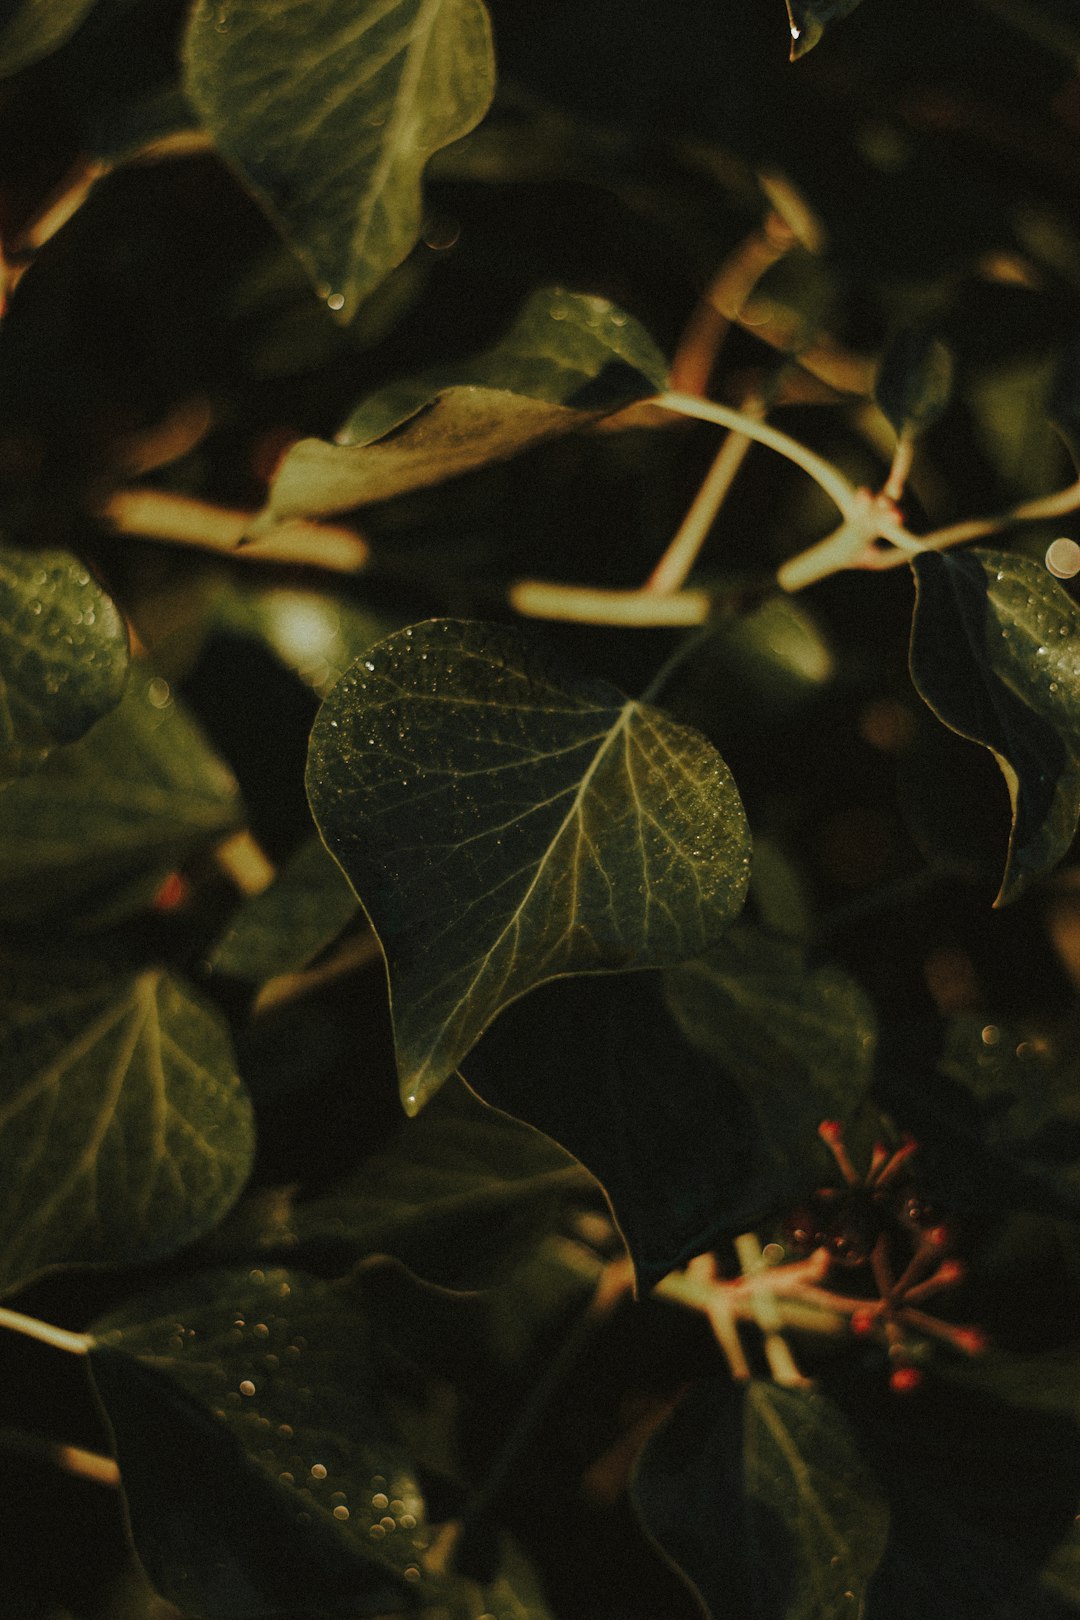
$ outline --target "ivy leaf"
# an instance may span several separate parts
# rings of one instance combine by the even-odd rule
[[[553,663],[541,642],[502,627],[440,619],[419,625],[379,643],[343,677],[321,708],[311,738],[307,790],[320,831],[360,896],[386,954],[402,1094],[407,1111],[416,1113],[505,1006],[548,978],[664,965],[698,954],[718,937],[744,901],[749,869],[749,837],[742,805],[725,763],[704,738],[603,682],[570,677]]]
[[[25,552],[0,548],[0,779],[37,767],[52,747],[76,740],[121,700],[128,673],[128,640],[123,618],[76,557],[61,551]]]
[[[706,1379],[693,1386],[661,1429],[647,1442],[632,1484],[632,1500],[646,1528],[688,1580],[712,1616],[737,1613],[749,1620],[832,1620],[849,1611],[853,1617],[864,1612],[868,1585],[884,1553],[890,1515],[881,1489],[866,1466],[841,1412],[820,1393],[754,1381],[743,1389],[725,1380]]]
[[[852,978],[830,963],[813,964],[801,945],[740,920],[708,955],[667,970],[665,977],[667,1004],[683,1035],[735,1080],[759,1118],[764,1140],[781,1176],[805,1162],[805,1143],[815,1141],[818,1124],[827,1117],[852,1118],[866,1098],[872,1080],[877,1024],[869,999]]]
[[[161,872],[237,827],[242,816],[235,780],[162,681],[143,667],[133,668],[123,701],[80,741],[53,753],[34,775],[11,782],[0,795],[0,920],[11,923],[38,922],[99,900],[118,884]]]
[[[63,1265],[144,1261],[172,1252],[210,1230],[237,1198],[250,1170],[254,1146],[251,1108],[236,1073],[225,1026],[216,1014],[169,974],[153,971],[118,980],[57,984],[8,973],[0,997],[0,1153],[7,1167],[0,1197],[0,1289],[12,1290],[46,1269]]]
[[[594,1182],[568,1154],[539,1132],[478,1100],[458,1079],[450,1079],[417,1119],[407,1120],[396,1139],[335,1188],[314,1200],[278,1210],[263,1230],[266,1245],[343,1250],[354,1261],[373,1254],[392,1255],[431,1282],[460,1288],[487,1285],[553,1224],[560,1208],[588,1197]]]
[[[954,1158],[982,1160],[984,1191],[1005,1175],[1009,1183],[1009,1202],[1017,1206],[1073,1215],[1080,1213],[1080,1089],[1073,1031],[1054,1041],[1025,1039],[1007,1027],[969,1017],[953,1020],[939,1065],[939,1072],[950,1085],[933,1087],[933,1132],[939,1139],[944,1129],[964,1147]]]
[[[5,5],[5,16],[0,28],[0,76],[8,76],[28,66],[56,49],[72,34],[95,4],[95,0],[16,0],[15,5]]]
[[[1047,406],[1047,415],[1065,442],[1075,466],[1080,470],[1080,333],[1074,333],[1060,350],[1051,381]]]
[[[787,0],[787,5],[791,38],[791,60],[796,60],[809,52],[822,38],[828,26],[852,13],[861,0]]]
[[[1013,821],[1006,867],[996,905],[1015,899],[1032,880],[1052,869],[1068,850],[1080,819],[1080,611],[1064,589],[1042,568],[1027,558],[998,551],[977,550],[964,553],[922,554],[912,561],[918,591],[910,648],[911,675],[917,690],[939,719],[956,732],[991,750],[1009,789]]]
[[[258,0],[202,0],[193,9],[185,44],[185,88],[221,151],[286,236],[330,306],[346,320],[414,246],[422,220],[421,176],[431,154],[471,130],[485,114],[494,89],[494,70],[489,19],[481,0],[314,0],[270,10]]]
[[[906,327],[895,334],[886,349],[874,386],[874,399],[898,437],[913,438],[927,430],[940,416],[948,404],[952,389],[953,371],[952,355],[944,343],[930,331]]]
[[[266,890],[246,901],[207,960],[212,970],[255,983],[301,968],[334,939],[357,913],[358,902],[341,870],[316,838],[301,846]]]
[[[355,408],[332,445],[316,439],[302,440],[288,452],[274,480],[267,512],[269,520],[330,513],[396,496],[510,457],[535,444],[573,431],[665,387],[665,361],[641,326],[605,299],[547,287],[533,294],[501,341],[489,351],[385,387]]]

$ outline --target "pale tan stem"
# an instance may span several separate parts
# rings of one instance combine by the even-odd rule
[[[710,530],[753,441],[746,434],[733,430],[728,434],[693,502],[673,538],[644,586],[646,591],[660,595],[675,593],[684,584],[691,571]],[[760,415],[764,412],[749,402],[745,407],[749,415]]]
[[[670,384],[674,391],[697,396],[705,393],[718,353],[731,322],[737,319],[754,288],[766,271],[795,246],[798,239],[795,231],[775,210],[771,210],[762,227],[755,230],[737,246],[721,266],[694,309],[679,342],[670,370]]]
[[[817,543],[785,562],[777,571],[777,582],[784,591],[794,593],[840,570],[855,567],[858,559],[874,537],[863,523],[846,521]]]
[[[782,1322],[776,1299],[758,1277],[769,1269],[763,1258],[761,1246],[756,1234],[749,1232],[735,1237],[734,1246],[741,1271],[750,1282],[750,1304],[754,1319],[762,1333],[764,1350],[771,1374],[777,1384],[789,1387],[805,1387],[810,1383],[799,1370],[782,1332]]]
[[[868,565],[880,569],[899,567],[909,560],[908,554],[914,549],[922,551],[940,551],[975,540],[987,538],[1016,523],[1046,520],[1066,515],[1080,509],[1080,480],[1062,490],[1022,503],[991,518],[968,520],[940,528],[919,537],[912,536],[902,525],[883,519],[878,531],[880,537],[903,549],[892,553],[879,553],[877,559]]]
[[[354,573],[365,569],[370,559],[370,548],[362,536],[353,529],[298,519],[285,521],[249,544],[243,544],[257,515],[254,511],[229,509],[170,492],[147,489],[116,490],[100,507],[100,516],[116,532],[186,545],[252,562],[308,566],[339,573]]]
[[[11,245],[11,251],[21,256],[37,252],[61,229],[83,204],[98,181],[109,172],[110,165],[97,159],[83,157],[78,159],[35,216],[24,227]]]
[[[252,1007],[253,1015],[260,1016],[321,988],[327,984],[380,960],[382,953],[377,936],[370,930],[350,938],[328,959],[314,967],[283,974],[270,979],[259,990]]]
[[[243,829],[222,841],[214,851],[214,858],[218,866],[226,873],[240,893],[250,898],[264,892],[277,874],[274,866],[248,829]]]
[[[857,510],[857,491],[834,465],[782,431],[744,412],[710,401],[695,398],[689,395],[667,392],[656,397],[652,402],[657,407],[736,430],[778,452],[808,473],[830,496],[845,517],[853,517]]]
[[[71,1332],[35,1318],[0,1306],[0,1326],[34,1339],[56,1349],[79,1355],[87,1355],[95,1342],[88,1335]]]
[[[707,622],[712,610],[710,594],[702,590],[686,590],[663,595],[644,590],[615,590],[586,587],[541,580],[519,580],[509,587],[506,597],[511,608],[525,617],[601,625],[619,625],[638,628],[695,626]]]
[[[914,441],[909,435],[901,434],[897,441],[888,476],[882,490],[883,495],[895,502],[902,497],[914,458]]]
[[[59,1467],[68,1473],[109,1488],[118,1488],[120,1484],[120,1470],[114,1458],[79,1447],[70,1445],[57,1445],[54,1452],[54,1459]]]

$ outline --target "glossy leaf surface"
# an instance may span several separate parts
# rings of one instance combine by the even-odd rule
[[[36,767],[52,747],[76,740],[121,700],[128,671],[128,640],[123,618],[76,557],[62,551],[28,552],[0,549],[0,780]]]
[[[638,323],[604,299],[550,288],[534,293],[502,340],[490,351],[386,387],[357,406],[332,445],[313,439],[303,440],[288,453],[273,483],[268,511],[269,518],[327,513],[386,499],[510,457],[535,444],[573,431],[664,387],[666,369],[663,357]]]
[[[693,1386],[660,1431],[646,1444],[633,1485],[634,1504],[646,1527],[688,1579],[715,1620],[734,1612],[753,1620],[831,1620],[850,1611],[854,1618],[865,1606],[868,1585],[885,1549],[889,1512],[879,1486],[863,1462],[847,1424],[835,1405],[814,1390],[784,1388],[755,1380],[744,1388],[713,1378]]]
[[[796,60],[810,51],[823,37],[826,30],[832,23],[851,14],[861,0],[787,0],[789,24],[792,41],[791,50],[792,60]]]
[[[210,967],[216,971],[255,983],[300,968],[333,940],[358,912],[358,902],[342,872],[318,839],[311,839],[297,851],[266,890],[244,902],[208,959]]]
[[[537,641],[496,626],[447,620],[424,623],[378,644],[343,677],[324,704],[313,731],[308,770],[308,792],[321,832],[361,898],[386,953],[402,1092],[407,1110],[415,1111],[435,1091],[502,1008],[544,980],[568,974],[659,966],[695,955],[720,935],[743,902],[749,871],[749,838],[742,805],[724,761],[704,738],[605,684],[567,676]]]
[[[1000,766],[1009,791],[1013,817],[1011,840],[998,905],[1015,898],[1032,880],[1050,870],[1069,849],[1080,817],[1080,611],[1065,590],[1032,560],[1002,552],[977,550],[964,553],[924,554],[913,561],[918,594],[911,641],[911,674],[920,694],[946,726],[990,749]]]
[[[216,840],[238,824],[241,812],[235,780],[163,682],[142,668],[133,669],[121,704],[80,741],[53,753],[34,775],[13,781],[0,795],[0,918],[13,922],[100,899],[117,883],[167,869],[169,864]]]
[[[149,971],[134,977],[87,984],[51,983],[8,974],[0,994],[0,1155],[7,1166],[0,1195],[0,1289],[11,1290],[48,1267],[85,1263],[145,1261],[172,1252],[212,1228],[238,1197],[250,1169],[254,1148],[251,1108],[236,1073],[227,1031],[219,1017],[172,976]]]
[[[6,5],[0,27],[0,76],[10,75],[29,65],[59,47],[93,7],[95,0],[16,0],[16,5]]]
[[[422,214],[421,177],[430,155],[472,128],[486,112],[494,86],[490,24],[482,0],[309,0],[271,9],[255,0],[201,0],[192,13],[185,49],[187,91],[223,154],[285,234],[331,308],[349,320],[360,303],[409,252],[419,233]]]

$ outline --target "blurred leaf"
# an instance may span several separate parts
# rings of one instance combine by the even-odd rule
[[[602,682],[566,676],[538,640],[498,626],[443,620],[417,625],[377,645],[344,676],[324,703],[313,730],[308,770],[309,797],[322,834],[358,892],[387,956],[402,1095],[408,1112],[419,1109],[503,1008],[538,984],[561,975],[659,966],[699,954],[736,914],[744,899],[749,869],[749,838],[741,803],[724,761],[704,738]]]
[[[95,4],[95,0],[16,0],[13,6],[9,0],[0,19],[0,76],[8,76],[31,64],[59,47],[72,34]]]
[[[566,1203],[588,1197],[593,1181],[564,1150],[534,1129],[483,1103],[455,1078],[448,1081],[417,1119],[407,1120],[396,1138],[330,1191],[312,1200],[275,1209],[260,1235],[266,1246],[332,1246],[358,1259],[374,1254],[392,1255],[431,1282],[457,1287],[489,1284],[550,1226]]]
[[[913,438],[926,430],[938,419],[948,405],[952,389],[953,363],[950,351],[933,333],[924,329],[905,328],[895,334],[886,349],[874,386],[874,399],[899,437]]]
[[[208,958],[209,968],[255,984],[301,967],[334,939],[359,910],[357,900],[341,870],[318,839],[311,839],[301,846],[267,889],[243,903],[228,929]]]
[[[798,1070],[789,1089],[786,1076],[753,1074],[752,1080],[775,1105],[772,1113],[736,1073],[687,1041],[665,1005],[660,974],[635,974],[562,981],[544,987],[507,1009],[464,1062],[465,1078],[488,1102],[537,1128],[574,1154],[601,1183],[635,1266],[639,1291],[646,1292],[670,1271],[736,1235],[821,1179],[828,1166],[815,1128],[822,1112],[801,1102]],[[791,1127],[781,1110],[790,1104],[796,1112]]]
[[[789,596],[778,594],[768,597],[749,611],[718,622],[683,679],[691,692],[692,713],[705,706],[715,714],[717,692],[723,692],[726,701],[725,726],[739,726],[759,738],[761,725],[789,715],[804,705],[829,683],[835,672],[835,660],[828,641],[807,607]]]
[[[60,551],[22,552],[0,548],[0,779],[34,768],[54,746],[76,740],[120,701],[128,674],[128,640],[123,618],[76,557]]]
[[[318,591],[284,587],[256,589],[240,586],[231,578],[215,590],[210,607],[211,627],[263,640],[279,659],[320,696],[324,698],[342,674],[367,648],[401,626],[401,618],[374,612],[365,606]]]
[[[1043,353],[998,365],[967,388],[966,395],[983,449],[998,478],[1016,498],[1037,497],[1060,484],[1067,461],[1059,436],[1048,423],[1047,401],[1052,389],[1054,362]]]
[[[358,405],[332,445],[316,439],[303,440],[286,455],[271,488],[267,519],[324,514],[396,496],[512,456],[534,444],[569,433],[664,387],[665,360],[640,325],[604,299],[549,287],[533,294],[501,341],[489,351],[388,386]]]
[[[862,989],[842,970],[830,964],[814,964],[802,946],[740,920],[707,955],[665,972],[666,1001],[677,1024],[690,1043],[711,1057],[739,1087],[759,1118],[765,1142],[780,1163],[801,1158],[800,1143],[813,1141],[822,1118],[852,1119],[864,1103],[872,1080],[876,1038],[875,1012]]]
[[[827,27],[834,22],[851,14],[861,0],[787,0],[789,24],[792,39],[791,58],[796,60],[809,52],[822,38]]]
[[[1075,334],[1062,347],[1058,355],[1051,383],[1047,405],[1047,415],[1065,441],[1075,466],[1080,473],[1080,334]]]
[[[98,899],[118,885],[143,881],[222,837],[241,822],[241,810],[235,781],[162,681],[143,667],[135,666],[120,706],[99,721],[86,738],[52,754],[34,775],[14,781],[0,792],[0,919],[6,922],[38,921]]]
[[[1015,898],[1033,879],[1052,869],[1069,849],[1080,817],[1080,611],[1067,593],[1040,565],[1017,555],[981,549],[962,553],[924,554],[912,559],[917,595],[910,654],[912,679],[921,696],[946,726],[991,750],[1007,782],[1013,814],[1012,835],[997,905]]]
[[[168,974],[147,972],[134,977],[86,984],[43,981],[8,973],[0,995],[0,1146],[7,1169],[0,1197],[0,1288],[11,1290],[47,1268],[61,1265],[145,1261],[173,1252],[212,1228],[238,1196],[251,1167],[254,1145],[250,1105],[238,1079],[225,1026],[217,1015]]]
[[[865,1611],[869,1583],[885,1549],[890,1514],[882,1490],[860,1455],[856,1441],[840,1411],[820,1393],[754,1381],[743,1388],[715,1377],[695,1384],[644,1449],[632,1487],[632,1500],[646,1528],[685,1576],[715,1620],[734,1613],[749,1620],[834,1620],[850,1611],[853,1620]]]
[[[201,0],[193,9],[185,46],[186,90],[225,156],[291,243],[324,297],[345,321],[413,246],[422,224],[422,170],[434,152],[464,134],[482,119],[492,96],[494,77],[489,19],[481,0],[322,0],[269,9],[255,0]]]
[[[1056,1041],[1024,1039],[1007,1027],[970,1017],[953,1020],[938,1068],[954,1087],[935,1089],[934,1109],[938,1134],[944,1126],[968,1148],[1008,1171],[1010,1182],[1009,1202],[1020,1207],[1080,1213],[1080,1091],[1077,1054],[1071,1029]]]

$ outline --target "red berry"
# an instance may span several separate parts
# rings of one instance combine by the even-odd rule
[[[904,1365],[894,1369],[889,1378],[889,1385],[892,1391],[897,1394],[908,1394],[914,1392],[922,1384],[923,1374],[916,1368],[909,1365]]]
[[[953,1336],[954,1343],[962,1350],[969,1355],[977,1355],[986,1349],[989,1341],[985,1333],[976,1328],[961,1328],[956,1330]]]
[[[850,1324],[852,1333],[858,1336],[864,1336],[872,1331],[877,1314],[872,1309],[863,1308],[852,1313]]]
[[[841,1123],[836,1120],[825,1120],[820,1123],[818,1129],[819,1136],[825,1141],[831,1143],[839,1142],[842,1138],[843,1131]]]
[[[172,872],[163,881],[152,901],[152,908],[159,912],[168,912],[178,909],[187,899],[188,887],[183,877],[178,872]]]

